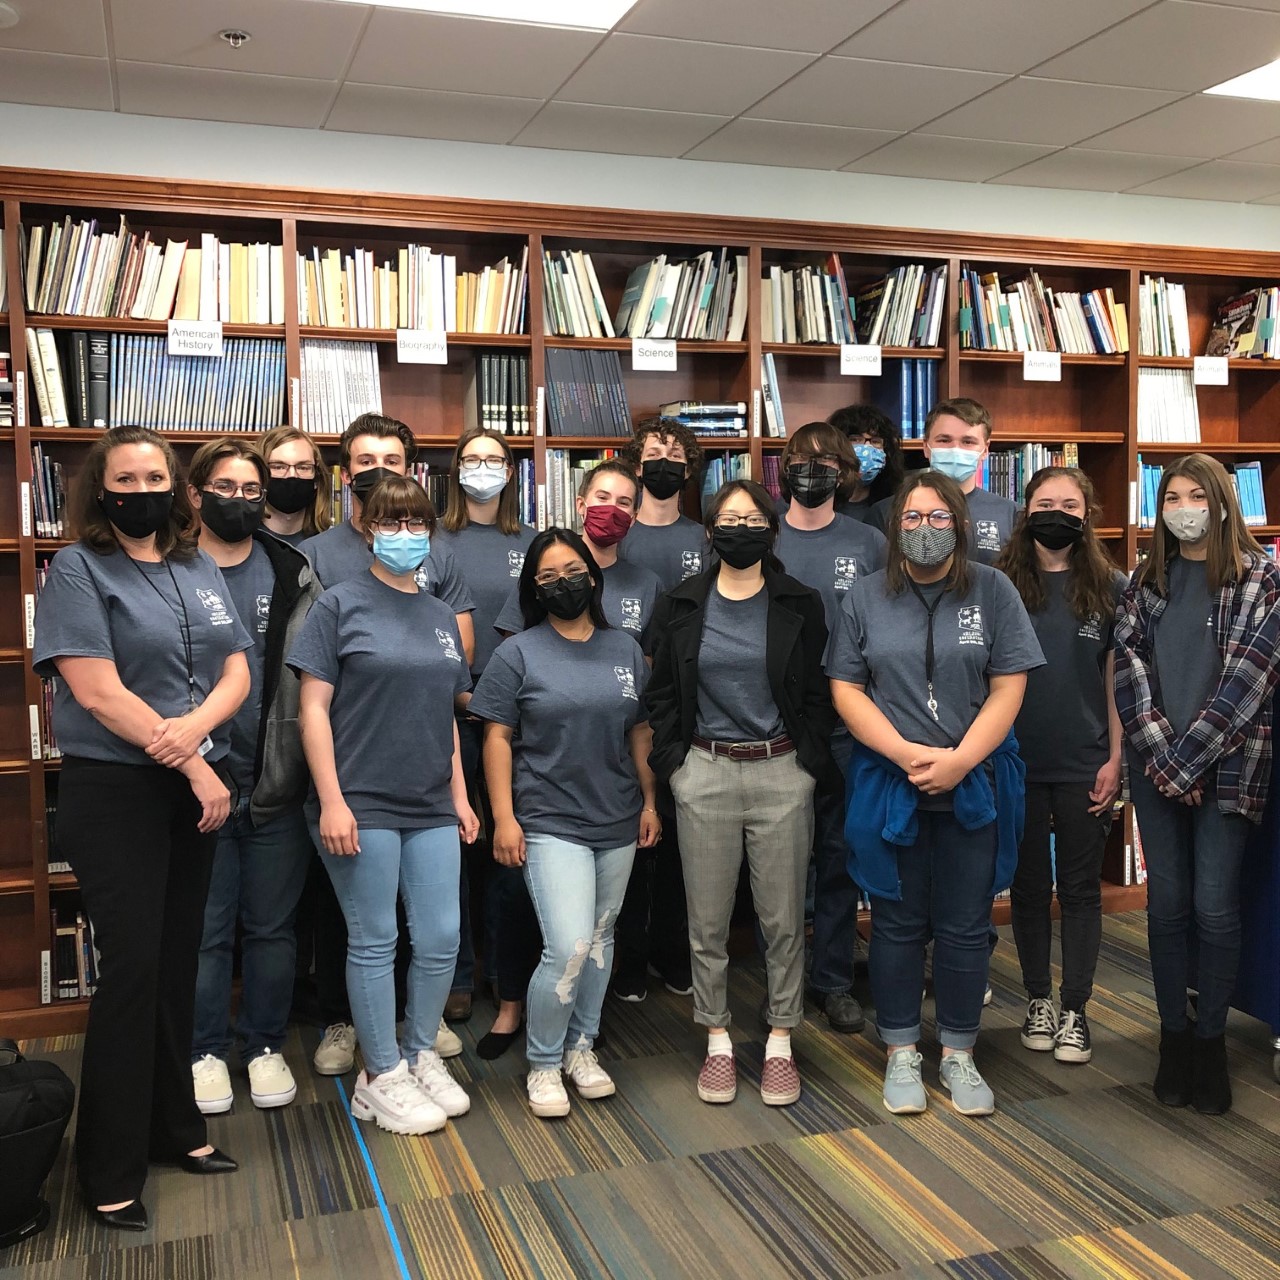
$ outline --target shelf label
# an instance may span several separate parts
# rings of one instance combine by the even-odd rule
[[[752,433],[754,438],[759,438],[761,433],[761,390],[756,388],[753,392]]]
[[[858,376],[879,377],[882,373],[882,349],[881,345],[842,344],[840,350],[840,375],[845,376]]]
[[[25,640],[26,648],[31,651],[34,647],[35,594],[31,593],[24,593],[24,612]]]
[[[1193,362],[1193,385],[1228,386],[1229,370],[1227,357],[1195,356]]]
[[[27,407],[25,387],[26,376],[24,371],[17,371],[15,378],[15,403],[16,427],[27,427]]]
[[[296,430],[301,427],[300,404],[300,378],[290,378],[290,421]]]
[[[20,485],[21,517],[21,532],[23,537],[32,537],[31,490],[30,482],[24,481]]]
[[[1129,514],[1128,521],[1130,525],[1136,525],[1138,521],[1138,486],[1136,481],[1129,481]]]
[[[29,714],[30,750],[32,760],[40,760],[42,755],[41,748],[41,738],[38,707],[34,704],[28,704]]]
[[[1025,351],[1023,363],[1023,381],[1061,382],[1061,354],[1057,352]]]
[[[445,365],[448,361],[447,336],[445,332],[422,329],[396,329],[397,359],[400,363]]]
[[[223,330],[221,320],[179,320],[169,319],[168,324],[167,354],[174,356],[189,356],[215,358],[223,358]]]
[[[546,497],[546,483],[537,483],[536,488],[537,512],[537,526],[540,532],[548,528],[548,515]]]
[[[632,338],[632,370],[677,371],[677,345],[674,339],[660,339]]]

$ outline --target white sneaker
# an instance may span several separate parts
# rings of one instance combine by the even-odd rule
[[[447,1024],[442,1017],[439,1026],[434,1047],[441,1058],[450,1058],[458,1056],[463,1052],[463,1044],[460,1038]]]
[[[406,1135],[415,1135],[434,1132],[444,1127],[448,1117],[440,1106],[425,1094],[403,1058],[394,1070],[383,1074],[370,1083],[365,1070],[360,1072],[353,1091],[351,1106],[352,1114],[358,1119],[375,1121],[377,1126],[389,1132]]]
[[[527,1092],[531,1110],[535,1116],[543,1118],[564,1117],[570,1112],[570,1101],[563,1083],[560,1068],[532,1069],[527,1074]]]
[[[469,1110],[471,1103],[469,1096],[452,1076],[438,1051],[424,1050],[418,1054],[417,1063],[411,1068],[412,1074],[425,1094],[450,1117],[459,1117]]]
[[[579,1095],[587,1099],[597,1099],[613,1095],[616,1091],[616,1084],[609,1075],[600,1065],[596,1055],[591,1047],[583,1045],[569,1051],[564,1058],[563,1071],[572,1080]]]
[[[256,1107],[265,1109],[283,1106],[293,1101],[296,1096],[297,1088],[293,1074],[281,1054],[267,1049],[248,1063],[248,1072],[251,1089],[251,1100]]]
[[[326,1028],[324,1035],[313,1056],[313,1068],[319,1075],[345,1075],[353,1069],[355,1060],[356,1038],[355,1028],[351,1024],[337,1023]]]
[[[232,1088],[226,1063],[213,1055],[207,1054],[192,1064],[193,1085],[195,1100],[201,1113],[206,1115],[221,1114],[231,1110],[233,1102]]]

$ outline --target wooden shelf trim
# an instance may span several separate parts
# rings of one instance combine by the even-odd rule
[[[830,359],[839,358],[842,346],[827,344],[775,343],[766,342],[761,345],[762,353]],[[938,347],[881,347],[882,359],[914,358],[935,361],[945,360],[945,349]]]
[[[137,320],[120,318],[57,314],[27,314],[26,321],[27,327],[129,334],[144,334],[167,335],[169,321]],[[283,339],[285,335],[285,325],[234,324],[224,323],[222,327],[224,337],[271,337]]]
[[[1280,372],[1280,360],[1259,358],[1232,358],[1227,361],[1230,373],[1243,372]],[[1177,357],[1139,356],[1137,360],[1140,368],[1194,369],[1194,357]]]
[[[1196,452],[1211,454],[1242,455],[1271,455],[1280,454],[1280,441],[1197,441],[1177,442],[1136,440],[1135,445],[1137,454],[1168,454],[1177,455]]]
[[[1124,354],[1095,354],[1061,353],[1061,363],[1065,366],[1125,367],[1128,357]],[[995,350],[983,350],[961,349],[958,356],[962,362],[995,363],[1011,363],[1022,364],[1026,353]]]
[[[303,339],[330,339],[340,341],[368,341],[394,344],[397,339],[397,329],[335,327],[299,325],[299,336]],[[480,346],[527,349],[531,346],[532,338],[526,334],[502,334],[465,331],[446,333],[447,343],[449,347]]]

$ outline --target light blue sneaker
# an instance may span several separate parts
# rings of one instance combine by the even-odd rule
[[[993,1114],[995,1107],[994,1094],[977,1069],[971,1053],[964,1051],[957,1051],[941,1059],[940,1074],[942,1082],[951,1094],[953,1107],[958,1113],[968,1116],[979,1116]]]
[[[907,1048],[900,1048],[890,1052],[887,1063],[883,1091],[884,1107],[893,1114],[922,1114],[927,1108],[927,1096],[922,1082],[921,1069],[922,1055]]]

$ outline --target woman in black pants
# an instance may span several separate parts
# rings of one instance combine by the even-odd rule
[[[90,450],[72,498],[71,516],[79,541],[55,555],[36,615],[35,668],[40,675],[56,676],[54,722],[63,754],[58,836],[78,879],[101,953],[99,984],[90,1011],[83,1056],[76,1140],[79,1176],[87,1204],[104,1225],[138,1231],[148,1226],[141,1195],[149,1161],[176,1163],[192,1173],[229,1172],[237,1164],[207,1143],[205,1123],[193,1096],[190,1062],[197,960],[217,830],[229,815],[229,790],[216,770],[229,748],[229,722],[250,689],[245,652],[254,644],[237,617],[221,573],[196,544],[195,520],[171,448],[161,436],[144,428],[120,427],[106,432]]]

